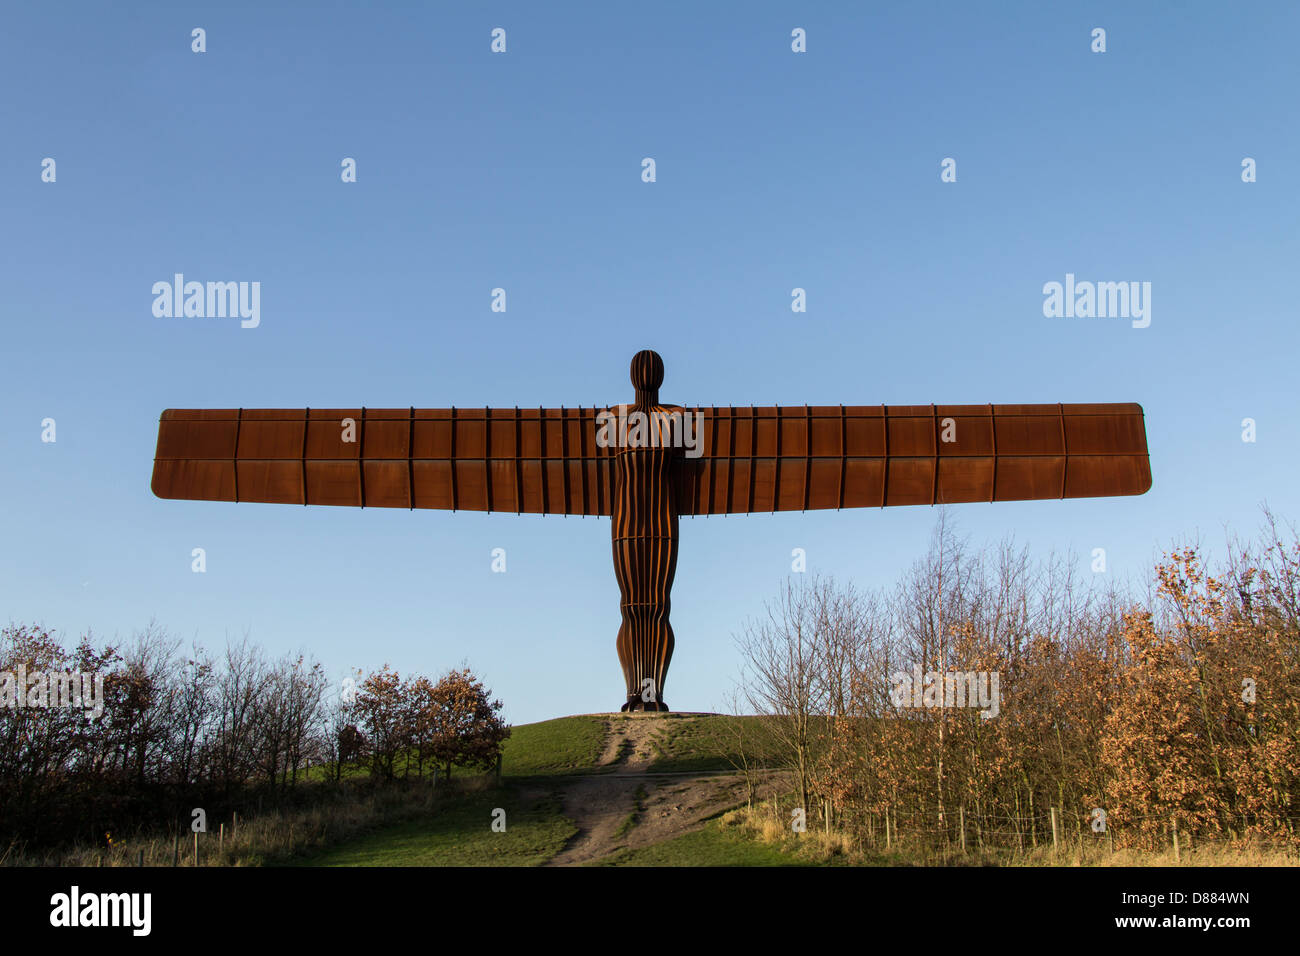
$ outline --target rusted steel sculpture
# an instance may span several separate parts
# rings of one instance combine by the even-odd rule
[[[633,404],[602,408],[197,410],[165,410],[161,416],[152,487],[159,498],[611,516],[614,565],[621,595],[617,648],[627,687],[622,710],[667,710],[663,692],[675,641],[669,619],[671,589],[676,565],[679,516],[1143,494],[1152,485],[1143,414],[1138,404],[725,407],[687,409],[658,402],[664,362],[654,351],[641,351],[632,360]]]
[[[604,445],[610,445],[609,427],[618,428],[611,444],[617,449],[612,515],[613,559],[621,595],[620,609],[622,620],[616,644],[626,683],[627,698],[621,710],[668,710],[661,694],[675,642],[669,619],[671,590],[677,561],[678,511],[675,500],[676,462],[684,444],[685,421],[680,410],[659,405],[658,390],[665,374],[661,357],[646,349],[632,359],[631,376],[635,391],[634,412],[639,413],[643,441],[636,442],[609,416],[598,416],[606,431]]]

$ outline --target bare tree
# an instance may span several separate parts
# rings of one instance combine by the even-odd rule
[[[818,723],[827,710],[827,682],[824,675],[826,641],[820,635],[829,625],[834,592],[833,581],[802,578],[788,581],[776,600],[766,606],[766,617],[747,623],[736,641],[742,657],[741,698],[749,711],[757,715],[787,759],[788,767],[794,772],[803,809],[809,810],[810,782],[819,731]]]
[[[179,676],[179,685],[172,697],[176,710],[170,758],[172,780],[183,786],[194,783],[208,771],[207,758],[212,736],[212,723],[216,714],[218,678],[213,660],[196,642],[191,648]]]
[[[218,709],[214,741],[214,756],[218,778],[227,793],[247,780],[257,768],[258,707],[267,689],[266,665],[259,649],[250,644],[246,635],[239,644],[228,644],[225,656],[225,667],[218,684]]]

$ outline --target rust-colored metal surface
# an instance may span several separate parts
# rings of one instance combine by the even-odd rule
[[[586,515],[609,515],[614,449],[595,446],[595,410],[591,409],[276,409],[166,410],[161,418],[152,489],[158,497],[229,501]]]
[[[695,515],[1144,494],[1151,480],[1142,408],[1135,404],[1056,404],[1048,405],[830,406],[703,408],[702,456],[684,460],[679,472],[679,513]]]
[[[611,516],[614,565],[621,596],[617,649],[627,685],[623,709],[667,710],[662,694],[674,643],[669,614],[680,516],[1143,494],[1152,485],[1143,413],[1137,404],[723,407],[687,408],[659,403],[664,364],[656,352],[642,351],[632,360],[634,403],[602,408],[167,410],[161,415],[152,487],[159,498],[204,500]]]
[[[658,441],[650,442],[648,433],[639,448],[629,442],[613,443],[618,448],[612,514],[613,562],[621,594],[620,611],[622,619],[616,644],[626,683],[627,696],[621,710],[668,710],[662,691],[676,640],[669,622],[671,588],[676,568],[678,542],[677,475],[675,467],[681,450],[673,445],[684,436],[674,433],[670,422],[666,428],[655,431]],[[643,414],[651,424],[664,422],[660,415],[676,410],[659,404],[658,393],[664,374],[662,359],[652,351],[641,351],[632,360],[631,375],[636,394],[632,410]],[[606,440],[618,437],[607,427]]]

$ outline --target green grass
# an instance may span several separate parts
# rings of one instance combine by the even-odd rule
[[[578,829],[563,813],[560,794],[564,781],[545,782],[548,776],[606,772],[595,767],[607,743],[604,717],[580,716],[516,726],[504,746],[502,786],[477,773],[454,774],[453,786],[439,792],[434,808],[412,820],[380,826],[335,845],[294,859],[290,865],[324,866],[540,866],[562,850]],[[620,850],[596,865],[631,866],[817,866],[844,862],[820,859],[797,841],[766,842],[746,828],[729,824],[729,817],[710,821],[703,828],[646,848]],[[749,731],[757,730],[756,718],[663,715],[650,769],[659,772],[695,772],[734,769],[726,751],[737,746],[730,721],[740,720]],[[616,835],[624,838],[641,823],[648,791],[642,784]],[[491,830],[494,808],[506,810],[506,832]],[[751,749],[758,734],[749,732]]]
[[[704,828],[658,844],[634,850],[620,851],[596,865],[619,866],[702,866],[801,866],[818,865],[728,829],[723,828],[715,821],[707,824]]]
[[[732,717],[721,715],[700,717],[668,715],[661,719],[661,732],[654,744],[655,755],[650,770],[656,772],[699,772],[721,770],[734,770],[738,743],[729,729],[732,721],[739,721],[746,727],[749,738],[759,738],[757,731],[759,717]],[[755,748],[756,744],[751,741],[750,747]]]
[[[537,866],[559,852],[577,828],[560,813],[559,799],[552,795],[536,801],[525,801],[515,787],[507,787],[441,797],[426,817],[378,830],[292,862],[297,866]],[[505,832],[492,831],[493,812],[497,808],[505,809]]]
[[[594,715],[562,718],[515,726],[503,746],[503,776],[524,777],[599,772],[595,767],[605,747],[605,719]],[[715,716],[699,717],[667,714],[660,717],[662,733],[655,743],[651,771],[672,772],[730,771],[736,768],[727,755],[737,747],[733,734],[726,732],[725,721],[753,722],[759,718]],[[367,764],[351,764],[343,768],[344,779],[358,779],[370,776]],[[321,780],[331,775],[328,767],[312,767],[302,773],[303,780]],[[452,776],[477,776],[481,771],[455,768]],[[404,757],[397,759],[397,772],[400,777],[405,769]],[[425,777],[431,773],[432,765],[425,765]],[[762,746],[751,741],[749,746],[761,750]],[[409,773],[414,777],[415,769],[412,763]]]
[[[582,716],[556,719],[513,727],[502,748],[503,776],[519,777],[589,772],[598,761],[604,747],[605,735],[604,721],[598,717]],[[333,765],[319,765],[300,772],[300,778],[305,781],[319,781],[333,778]],[[369,764],[365,761],[343,765],[342,779],[364,779],[370,776]],[[408,768],[407,755],[401,754],[396,758],[395,768],[398,776],[416,777],[416,765],[412,756]],[[455,767],[452,776],[478,776],[484,772],[479,770]],[[423,769],[426,778],[432,775],[434,765],[427,761]]]
[[[599,759],[605,743],[605,726],[602,718],[585,716],[556,719],[514,727],[503,748],[503,776],[515,777],[582,772],[590,772]]]

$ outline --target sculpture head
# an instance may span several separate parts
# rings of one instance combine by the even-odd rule
[[[656,351],[646,349],[639,352],[632,359],[630,369],[631,382],[636,390],[636,406],[649,406],[658,404],[658,391],[664,376],[664,366],[662,358]]]

